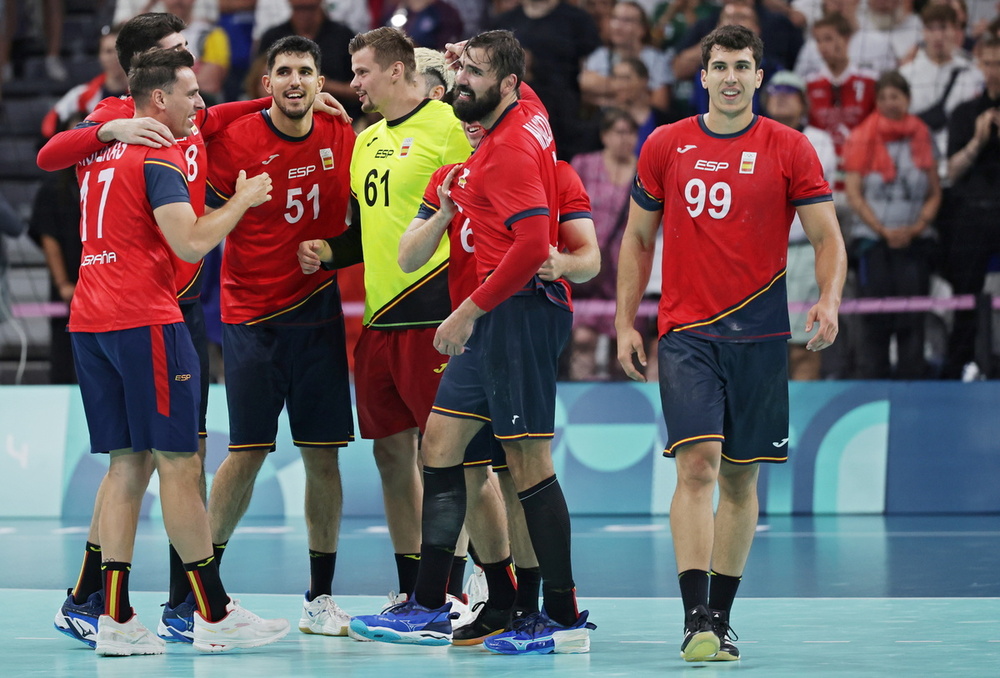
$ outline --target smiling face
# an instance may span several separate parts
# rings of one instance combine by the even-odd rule
[[[456,78],[455,98],[453,104],[456,117],[460,120],[468,122],[478,121],[488,116],[496,110],[502,101],[501,82],[492,74],[484,49],[471,48],[466,50],[461,59],[461,67]]]
[[[752,116],[752,104],[754,93],[761,84],[764,72],[756,67],[751,49],[747,48],[739,51],[726,50],[716,45],[710,51],[707,70],[701,70],[701,82],[708,92],[710,105],[710,113],[720,113],[730,119]]]
[[[384,70],[375,59],[375,51],[370,47],[364,47],[352,55],[352,69],[354,76],[351,82],[351,87],[357,92],[362,109],[366,113],[378,112],[385,104],[390,94],[394,67],[401,64],[395,64]]]
[[[312,109],[313,103],[323,84],[323,77],[319,74],[312,56],[307,53],[283,53],[276,55],[274,65],[270,71],[263,79],[264,88],[273,98],[274,103],[285,116],[293,120],[302,119]]]
[[[169,91],[162,89],[163,103],[167,119],[165,122],[173,135],[178,138],[186,137],[194,131],[195,118],[198,111],[206,107],[200,94],[196,77],[192,69],[186,67],[177,70],[176,79]]]

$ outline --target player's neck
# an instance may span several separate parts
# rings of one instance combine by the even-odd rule
[[[425,98],[422,93],[412,88],[408,88],[403,91],[401,96],[390,101],[383,107],[379,111],[387,121],[392,121],[397,120],[406,116],[412,112],[423,102]]]
[[[708,113],[704,115],[703,122],[708,129],[715,134],[725,135],[737,133],[747,128],[753,120],[754,113],[751,107],[747,106],[745,110],[738,113],[732,116],[727,115],[719,111],[710,109]]]
[[[499,105],[488,115],[480,119],[480,123],[484,128],[488,130],[492,129],[502,115],[510,106],[518,101],[517,92],[512,90],[507,96],[503,97]]]
[[[276,106],[273,104],[269,111],[271,122],[278,131],[287,136],[295,138],[302,137],[308,134],[312,128],[313,120],[313,114],[312,110],[307,111],[303,117],[298,119],[289,118]]]

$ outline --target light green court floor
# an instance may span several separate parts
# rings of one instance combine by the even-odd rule
[[[301,634],[295,628],[302,601],[297,595],[248,594],[241,597],[244,605],[265,617],[288,617],[294,628],[286,639],[267,648],[216,655],[202,655],[188,646],[169,645],[165,656],[104,658],[75,641],[55,632],[51,623],[59,597],[51,590],[0,589],[0,662],[0,677],[44,676],[82,678],[148,678],[173,676],[216,678],[381,676],[407,678],[430,676],[531,676],[691,676],[702,678],[719,676],[802,677],[927,677],[1000,678],[1000,598],[746,598],[738,600],[732,616],[743,658],[739,663],[685,663],[678,657],[680,604],[676,598],[581,598],[581,608],[588,608],[595,623],[590,654],[516,657],[494,655],[479,647],[430,648],[387,645]],[[131,601],[148,627],[155,625],[164,596],[160,593],[134,592]],[[376,613],[386,599],[372,596],[339,596],[338,603],[350,614]]]

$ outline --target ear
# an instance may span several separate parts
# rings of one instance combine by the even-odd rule
[[[325,82],[325,77],[322,75],[317,75],[317,92],[322,92]]]
[[[512,74],[508,74],[500,83],[501,95],[505,96],[514,90],[518,83],[518,79],[516,75]]]
[[[704,69],[700,69],[700,83],[703,88],[707,90],[707,71]],[[758,85],[759,87],[759,82]]]
[[[271,95],[272,93],[271,80],[268,74],[262,76],[261,80],[264,89],[267,94]]]
[[[167,106],[166,101],[167,94],[166,94],[165,90],[159,89],[155,89],[150,96],[150,100],[157,110],[165,110]]]
[[[763,79],[763,69],[758,69],[756,72],[756,80],[755,89],[759,89],[761,87]]]
[[[402,61],[398,61],[393,63],[390,69],[391,78],[395,81],[396,80],[405,80],[405,67]]]

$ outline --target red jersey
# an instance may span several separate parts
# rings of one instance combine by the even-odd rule
[[[158,149],[116,142],[78,164],[77,175],[80,186],[81,213],[80,232],[83,250],[78,283],[71,304],[69,329],[76,332],[103,332],[183,322],[175,295],[173,262],[176,258],[155,221],[153,209],[167,204],[190,201],[183,167],[184,157],[177,147]]]
[[[475,249],[471,219],[458,212],[448,225],[448,235],[450,240],[449,263],[449,291],[453,310],[474,292],[481,282],[476,274]],[[591,217],[590,199],[578,174],[569,164],[563,161],[557,161],[556,176],[560,194],[559,224],[574,219]],[[440,168],[433,173],[424,195],[417,217],[427,220],[440,209],[437,191],[451,169],[461,164],[452,164]]]
[[[191,206],[199,217],[204,213],[205,197],[205,182],[208,170],[205,142],[241,116],[270,105],[270,97],[253,101],[228,103],[199,111],[195,120],[195,131],[187,137],[177,140],[177,145],[183,153],[183,166],[189,185]],[[97,127],[109,121],[135,117],[134,100],[129,96],[120,98],[110,97],[102,100],[81,126],[90,130],[80,130],[78,134],[60,134],[53,138],[39,154],[38,165],[48,171],[54,171],[70,165],[83,155],[90,155],[86,149],[99,153],[105,145],[96,139]],[[175,262],[176,276],[175,285],[177,298],[181,303],[192,302],[200,297],[201,281],[201,263],[191,264],[178,258]],[[63,162],[63,158],[69,158],[70,162]]]
[[[631,194],[638,206],[651,211],[663,210],[662,292],[658,320],[659,334],[683,330],[714,341],[757,341],[787,338],[789,331],[785,271],[788,237],[796,206],[833,200],[815,150],[803,134],[772,120],[757,116],[743,132],[721,136],[707,130],[700,115],[655,129],[640,153],[636,183]]]
[[[833,138],[838,159],[842,154],[843,146],[851,130],[867,117],[875,108],[876,95],[875,90],[877,75],[867,71],[849,68],[836,80],[825,66],[823,70],[808,77],[806,95],[808,100],[809,124],[830,133]]]
[[[272,180],[271,200],[247,211],[235,229],[226,237],[221,274],[222,322],[233,324],[271,323],[278,324],[314,324],[326,322],[341,314],[339,296],[327,294],[315,296],[322,290],[336,291],[336,271],[321,271],[304,276],[296,259],[297,246],[302,240],[331,238],[345,231],[350,189],[349,170],[355,135],[350,125],[326,115],[314,115],[312,130],[302,138],[292,138],[276,130],[267,110],[243,117],[210,143],[211,161],[208,204],[219,207],[233,195],[239,170],[244,169],[250,177],[266,171]]]
[[[477,278],[485,281],[472,295],[475,304],[487,311],[511,295],[534,288],[538,281],[535,274],[548,255],[548,247],[558,243],[558,196],[555,147],[549,122],[541,112],[519,102],[511,105],[499,118],[453,181],[449,194],[465,217],[470,218],[476,241]],[[538,228],[538,221],[531,217],[544,217],[548,227]],[[565,297],[567,288],[563,282],[562,303],[569,305]]]

